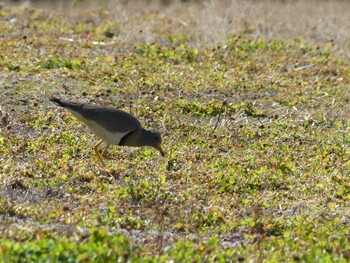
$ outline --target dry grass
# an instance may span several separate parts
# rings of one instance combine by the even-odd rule
[[[317,42],[333,41],[342,47],[349,47],[350,33],[350,4],[346,1],[299,0],[295,1],[249,1],[237,0],[215,1],[190,1],[183,3],[179,1],[124,1],[111,0],[107,1],[99,1],[98,6],[94,2],[85,1],[81,2],[77,1],[63,1],[55,2],[54,7],[50,8],[46,1],[31,4],[24,2],[22,6],[33,6],[56,10],[52,15],[57,15],[57,11],[64,15],[69,14],[73,17],[80,16],[92,11],[104,10],[107,17],[118,25],[118,41],[128,44],[167,41],[166,35],[163,35],[164,39],[159,39],[161,34],[171,31],[173,35],[182,34],[192,37],[196,45],[214,45],[223,43],[229,34],[239,34],[253,38],[260,37],[268,39],[279,37],[300,37]]]

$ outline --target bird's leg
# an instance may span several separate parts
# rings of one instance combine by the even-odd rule
[[[100,140],[93,148],[93,149],[99,160],[102,164],[104,167],[105,165],[105,163],[103,161],[101,156],[98,151],[98,148],[103,141],[104,140]]]
[[[108,144],[107,144],[102,153],[102,157],[106,158],[107,149],[108,149],[110,145]]]

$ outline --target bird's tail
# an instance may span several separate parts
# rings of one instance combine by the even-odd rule
[[[53,96],[49,99],[50,101],[55,103],[61,107],[65,107],[64,103],[61,101],[62,100],[56,97]]]
[[[66,108],[71,111],[81,111],[84,106],[84,104],[72,102],[67,101],[53,96],[50,97],[52,98],[49,98],[50,101],[55,103],[56,104],[61,107]]]

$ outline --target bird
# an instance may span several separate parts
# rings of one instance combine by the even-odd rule
[[[57,105],[66,109],[74,116],[88,127],[90,131],[100,138],[100,141],[92,148],[101,164],[105,166],[102,156],[105,157],[106,151],[110,145],[129,146],[137,147],[150,146],[158,150],[164,158],[165,154],[161,146],[162,140],[160,133],[156,131],[144,129],[138,119],[132,115],[122,110],[107,106],[100,106],[64,100],[57,97],[52,96],[48,99]],[[107,143],[103,151],[101,156],[98,151],[99,147],[103,142]]]

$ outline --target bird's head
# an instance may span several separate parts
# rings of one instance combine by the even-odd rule
[[[146,144],[156,149],[160,152],[163,157],[165,156],[165,154],[161,147],[162,140],[161,136],[157,131],[149,130],[147,132],[148,144]]]

